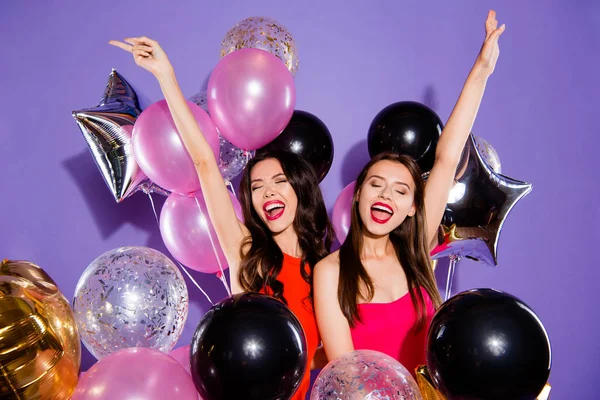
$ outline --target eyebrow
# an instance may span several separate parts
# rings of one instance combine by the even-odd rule
[[[278,177],[285,177],[285,175],[282,171],[282,173],[280,173],[273,175],[271,179],[274,179]],[[251,181],[251,184],[255,182],[261,182],[264,180],[262,179],[258,178]]]
[[[365,180],[367,181],[372,178],[377,178],[385,181],[386,179],[381,176],[375,174],[370,176]],[[395,181],[394,184],[399,184],[405,186],[409,189],[410,189],[410,187],[407,183],[399,181]]]

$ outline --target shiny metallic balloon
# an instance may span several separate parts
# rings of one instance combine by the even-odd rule
[[[319,374],[313,386],[310,400],[361,400],[378,399],[401,400],[422,400],[418,385],[407,369],[395,359],[385,354],[370,350],[357,350],[346,354],[330,362]]]
[[[426,365],[421,365],[416,368],[416,378],[423,400],[446,400],[444,396],[437,390]]]
[[[114,249],[103,254],[97,258],[88,266],[79,280],[75,290],[74,303],[75,318],[84,344],[90,352],[99,359],[119,349],[135,347],[153,348],[165,352],[172,350],[181,335],[188,313],[188,293],[183,277],[172,261],[160,252],[150,248],[133,246]]]
[[[248,17],[238,23],[227,32],[221,44],[221,58],[237,50],[245,48],[257,48],[268,52],[282,60],[290,72],[295,75],[298,69],[299,64],[298,53],[294,39],[286,27],[274,19],[267,17]]]
[[[501,174],[501,162],[497,152],[493,146],[487,141],[481,137],[475,135],[475,141],[477,149],[479,153],[483,159],[496,173]]]
[[[497,256],[498,240],[503,224],[511,210],[517,202],[532,190],[532,184],[516,180],[497,173],[486,163],[479,152],[473,135],[471,135],[465,147],[466,161],[462,167],[457,173],[456,183],[450,194],[440,229],[438,245],[431,253],[432,259],[436,259],[447,256],[462,257],[467,257],[493,266],[497,264]]]
[[[69,399],[77,385],[81,356],[80,341],[72,310],[68,301],[59,290],[53,280],[38,266],[26,261],[15,261],[3,260],[0,265],[0,399]]]
[[[97,166],[116,201],[120,202],[140,190],[165,194],[166,192],[149,181],[136,162],[133,153],[131,142],[133,126],[141,111],[136,93],[128,83],[114,68],[111,73],[103,96],[96,107],[73,111],[73,116],[82,133],[95,161]]]

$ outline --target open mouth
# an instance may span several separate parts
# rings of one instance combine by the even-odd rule
[[[373,204],[371,208],[371,218],[377,223],[383,224],[387,222],[393,215],[393,211],[391,207],[384,203],[378,202]]]
[[[263,206],[263,211],[267,220],[272,221],[278,219],[284,212],[285,208],[285,204],[279,200],[267,201]]]

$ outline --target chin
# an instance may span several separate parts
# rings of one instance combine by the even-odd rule
[[[374,223],[370,223],[368,224],[364,224],[364,231],[368,234],[375,237],[384,236],[392,232],[395,228],[396,227],[391,224],[385,224],[383,225]]]
[[[278,234],[286,230],[292,226],[293,222],[294,221],[279,221],[281,220],[271,221],[265,220],[264,222],[268,229],[274,234]]]

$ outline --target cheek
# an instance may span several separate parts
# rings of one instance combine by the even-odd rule
[[[262,215],[261,208],[260,196],[259,196],[255,193],[257,192],[252,192],[252,195],[251,200],[253,209],[255,210],[258,215]]]

